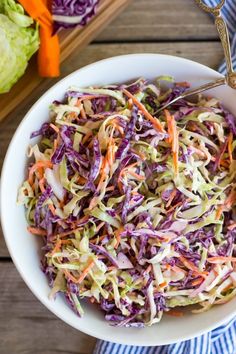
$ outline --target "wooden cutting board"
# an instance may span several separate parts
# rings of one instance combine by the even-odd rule
[[[76,49],[81,50],[91,41],[131,2],[131,0],[100,0],[100,2],[96,16],[83,28],[78,27],[71,30],[64,30],[60,32],[60,43],[61,53],[60,60],[62,64],[69,55]],[[0,122],[23,101],[31,92],[37,88],[44,79],[38,76],[36,59],[35,55],[30,61],[25,73],[13,87],[9,93],[3,94],[0,95]]]

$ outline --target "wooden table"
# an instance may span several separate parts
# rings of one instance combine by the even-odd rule
[[[76,69],[103,58],[122,54],[147,52],[171,54],[192,59],[216,69],[223,56],[222,51],[214,25],[209,17],[198,9],[193,0],[134,0],[132,4],[106,29],[100,34],[95,42],[88,47],[82,54],[74,53],[65,63],[62,68],[62,76],[65,76]],[[95,343],[95,339],[75,330],[62,322],[51,313],[33,296],[20,277],[11,260],[1,234],[0,243],[0,339],[0,354],[68,354],[77,353],[81,354],[92,353]],[[0,160],[1,166],[10,140],[19,123],[29,108],[45,90],[56,82],[51,80],[45,80],[42,86],[18,107],[18,111],[11,114],[0,126]]]

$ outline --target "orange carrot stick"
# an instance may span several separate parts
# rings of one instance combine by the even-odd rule
[[[173,137],[173,128],[172,119],[170,114],[168,110],[165,109],[164,112],[167,122],[168,136],[167,141],[168,143],[172,143]]]
[[[157,131],[165,133],[165,131],[161,123],[157,118],[152,116],[147,110],[143,104],[133,95],[128,91],[125,89],[123,89],[123,91],[127,97],[129,97],[138,108],[142,111],[144,115],[153,125]]]
[[[125,230],[123,229],[125,228],[121,227],[115,231],[114,234],[116,238],[116,243],[114,247],[116,249],[117,249],[120,243],[121,239],[121,233]]]
[[[74,283],[78,283],[78,279],[73,276],[68,270],[64,269],[63,271],[64,273],[67,277],[69,279]]]
[[[168,310],[170,311],[166,311],[165,314],[170,315],[176,317],[181,317],[185,314],[181,311],[173,310]]]
[[[232,146],[233,140],[233,136],[232,132],[229,133],[228,142],[228,151],[230,163],[232,163],[233,159],[232,154],[233,153]]]
[[[40,75],[44,77],[54,77],[59,76],[60,55],[60,51],[59,40],[57,35],[53,35],[53,19],[51,14],[47,7],[47,0],[19,0],[19,1],[29,15],[41,25],[39,30],[40,36],[40,47],[38,53],[38,70]]]
[[[58,127],[52,123],[50,123],[50,126],[58,135],[60,131]]]
[[[192,285],[195,286],[200,285],[202,283],[203,279],[197,279],[192,281]]]
[[[199,271],[199,269],[190,261],[184,257],[182,256],[180,256],[180,260],[186,268],[187,268],[204,277],[209,273],[204,271],[203,272]]]
[[[61,241],[62,240],[58,239],[55,246],[52,251],[51,253],[52,255],[60,251],[61,247]]]
[[[209,263],[218,264],[218,263],[221,264],[229,261],[232,262],[236,262],[236,257],[234,257],[228,256],[230,257],[222,256],[218,256],[214,257],[211,257],[207,258],[207,260]]]
[[[174,199],[177,193],[177,189],[173,189],[171,193],[168,201],[166,205],[166,208],[170,208],[169,207]]]
[[[216,212],[216,220],[219,220],[224,210],[227,210],[231,208],[236,201],[236,191],[234,190],[232,190],[229,195],[226,199],[224,203],[218,207],[217,211]]]
[[[129,171],[126,172],[134,177],[138,180],[142,181],[146,179],[146,177],[144,176],[142,176],[132,171],[127,170]]]
[[[48,207],[53,215],[57,214],[56,213],[56,210],[54,206],[51,204],[49,204]]]
[[[44,236],[48,235],[46,234],[48,233],[44,230],[39,228],[32,227],[28,226],[30,227],[27,227],[27,230],[31,233],[35,235]]]
[[[174,169],[175,175],[178,175],[178,162],[179,146],[178,137],[179,135],[177,129],[176,123],[174,117],[171,115],[170,114],[168,110],[164,110],[165,115],[167,119],[168,131],[169,137],[168,141],[172,144],[173,162]]]
[[[29,176],[28,181],[31,186],[33,183],[33,175],[38,169],[43,168],[52,168],[53,165],[51,161],[47,160],[43,161],[39,161],[34,164],[29,170]]]
[[[95,263],[93,262],[95,261],[91,261],[88,266],[84,269],[78,280],[78,283],[81,283],[87,275],[89,272],[93,267]]]
[[[44,186],[45,182],[45,178],[44,177],[40,179],[39,183],[39,187],[42,193],[45,191],[45,187]]]

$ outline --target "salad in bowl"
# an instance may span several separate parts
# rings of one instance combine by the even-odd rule
[[[115,79],[104,86],[99,79],[95,85],[84,80],[80,86],[74,78],[72,86],[67,79],[61,86],[60,95],[54,96],[53,89],[44,102],[43,119],[27,126],[24,131],[27,141],[23,155],[27,150],[26,167],[15,185],[17,200],[16,210],[21,210],[20,226],[27,238],[36,239],[37,247],[30,253],[39,259],[33,266],[41,281],[44,277],[42,301],[49,307],[57,304],[55,311],[59,316],[62,309],[73,317],[73,325],[78,322],[81,329],[100,338],[131,344],[135,344],[136,328],[143,327],[139,345],[147,345],[143,337],[149,333],[149,345],[169,343],[176,340],[177,333],[168,340],[163,334],[167,325],[173,328],[179,323],[186,333],[179,340],[188,338],[210,328],[211,319],[207,313],[216,314],[214,320],[217,325],[232,315],[233,298],[236,293],[235,245],[236,225],[235,205],[236,201],[235,169],[236,123],[230,108],[216,93],[219,89],[190,101],[182,99],[156,115],[158,109],[183,92],[194,82],[190,76],[188,82],[179,80],[184,75],[172,72],[173,77],[156,75],[153,68],[151,73],[143,70],[141,79],[130,81],[134,75],[114,85]],[[186,61],[191,73],[192,65],[205,72],[201,65]],[[121,68],[128,56],[114,59]],[[157,56],[147,55],[146,61],[153,64]],[[7,168],[4,166],[2,186],[6,184]],[[161,61],[157,73],[163,74],[165,63]],[[98,329],[99,334],[94,334],[96,323],[102,323],[103,328]],[[112,338],[112,326],[116,326],[117,341]],[[223,316],[220,308],[228,308],[228,316]],[[27,257],[31,248],[30,243],[23,252]],[[137,64],[146,56],[137,55]],[[201,327],[202,318],[207,318],[206,324]],[[155,331],[163,338],[156,340]],[[75,310],[73,316],[68,304]],[[130,338],[121,338],[126,332]],[[19,265],[18,254],[14,262]],[[105,328],[109,334],[109,338],[104,334]],[[30,275],[22,271],[26,279]],[[91,332],[91,318],[94,324]]]

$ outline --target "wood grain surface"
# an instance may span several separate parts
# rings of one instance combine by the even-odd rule
[[[59,32],[60,42],[60,59],[61,65],[75,50],[82,51],[86,45],[100,33],[103,28],[107,25],[126,7],[130,0],[101,0],[101,2],[96,15],[84,28],[77,27],[67,31],[62,32],[61,36]],[[6,93],[0,96],[0,122],[6,118],[7,114],[14,110],[28,95],[38,87],[43,80],[43,78],[38,75],[36,55],[35,55],[30,62],[25,73],[13,87],[8,94]]]
[[[86,354],[91,353],[95,344],[95,339],[77,331],[61,321],[40,303],[29,290],[20,277],[13,264],[9,262],[1,264],[0,280],[1,284],[0,311],[0,353],[3,354],[68,354]]]
[[[152,40],[156,41],[163,40],[214,40],[218,39],[217,33],[214,25],[209,15],[200,11],[194,0],[134,0],[130,6],[100,34],[97,40],[102,41],[129,41]]]
[[[165,53],[189,58],[216,69],[223,56],[221,47],[213,24],[208,16],[197,8],[193,0],[134,0],[132,4],[96,38],[96,42],[89,46],[83,52],[76,51],[66,59],[62,66],[62,77],[83,66],[104,58],[121,54],[146,52]],[[0,233],[0,277],[1,285],[0,308],[0,354],[54,354],[58,353],[65,354],[91,354],[95,344],[95,339],[71,328],[58,319],[45,308],[32,294],[21,279],[9,257],[1,232]],[[0,124],[0,168],[2,165],[4,156],[11,138],[19,123],[29,108],[56,80],[46,80],[13,112],[9,114],[6,120]]]

